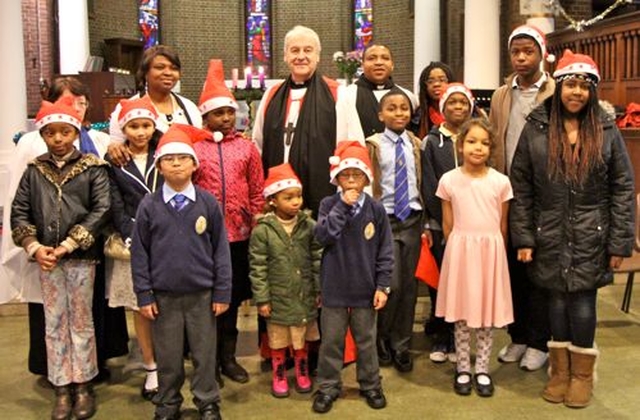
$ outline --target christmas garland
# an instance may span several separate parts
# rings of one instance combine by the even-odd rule
[[[569,26],[573,28],[578,32],[582,32],[587,27],[592,25],[597,22],[601,20],[614,10],[625,3],[632,3],[632,0],[618,0],[599,15],[596,16],[591,19],[587,20],[583,20],[577,21],[567,14],[561,4],[559,0],[549,0],[548,5],[555,13],[553,14],[561,14],[570,24]]]

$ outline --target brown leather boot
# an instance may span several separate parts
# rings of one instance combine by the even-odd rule
[[[94,396],[89,382],[78,384],[76,385],[75,402],[73,408],[73,413],[76,418],[80,420],[83,419],[87,419],[93,416],[96,410]]]
[[[70,419],[71,415],[72,407],[72,402],[71,397],[70,390],[69,386],[55,386],[54,389],[56,398],[54,407],[51,414],[51,420],[65,420]]]
[[[549,379],[541,396],[547,401],[553,403],[560,403],[564,401],[570,382],[570,360],[568,348],[571,342],[562,342],[548,341],[549,355]]]
[[[571,380],[564,401],[565,405],[572,408],[582,408],[589,405],[591,400],[594,381],[594,375],[596,360],[599,354],[598,350],[594,348],[582,348],[571,345],[569,347]]]

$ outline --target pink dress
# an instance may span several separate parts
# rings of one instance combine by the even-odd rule
[[[500,227],[502,204],[514,197],[508,177],[491,168],[484,177],[476,178],[464,174],[459,167],[444,174],[440,180],[436,195],[443,200],[451,201],[453,212],[453,229],[447,241],[441,270],[436,308],[436,315],[445,318],[447,322],[465,320],[470,328],[490,327],[502,327],[513,322],[513,315],[509,273],[505,246]]]

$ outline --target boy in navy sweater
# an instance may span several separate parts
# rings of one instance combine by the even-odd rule
[[[323,306],[321,316],[322,336],[317,373],[319,388],[313,403],[313,410],[319,413],[328,412],[339,395],[342,385],[340,375],[343,364],[345,333],[350,328],[358,350],[357,362],[357,376],[361,393],[371,408],[380,409],[386,406],[386,400],[382,391],[376,347],[376,312],[385,306],[389,292],[394,259],[391,228],[383,205],[375,201],[362,191],[372,180],[371,164],[366,148],[356,141],[345,141],[340,143],[331,159],[331,182],[338,185],[341,191],[322,200],[319,210],[318,222],[314,230],[315,237],[324,247],[321,269],[321,294]]]
[[[194,367],[191,389],[202,419],[221,419],[218,404],[220,400],[218,385],[215,380],[216,360],[216,318],[228,309],[231,293],[231,266],[229,246],[221,209],[214,196],[192,185],[191,176],[199,164],[191,143],[211,134],[194,127],[174,124],[161,139],[157,149],[156,166],[166,179],[162,189],[144,198],[138,208],[132,246],[132,270],[135,290],[141,314],[153,321],[152,326],[154,349],[157,359],[159,385],[158,394],[152,399],[156,407],[155,419],[177,419],[180,415],[180,407],[183,400],[180,390],[184,381],[183,350],[184,333],[186,332]]]

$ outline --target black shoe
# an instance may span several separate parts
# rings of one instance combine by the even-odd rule
[[[146,389],[144,385],[144,383],[141,390],[141,394],[142,398],[148,401],[151,401],[156,394],[157,396],[158,390],[158,388],[150,389]]]
[[[215,375],[215,379],[218,385],[219,390],[220,389],[224,388],[224,381],[221,374],[220,366],[217,366],[216,369]]]
[[[365,397],[367,403],[371,408],[376,409],[383,409],[386,405],[386,399],[381,389],[372,389],[365,391],[360,391],[361,396]]]
[[[379,364],[381,367],[391,366],[393,362],[392,358],[391,351],[388,344],[385,340],[379,339],[377,342],[377,349]]]
[[[489,374],[483,373],[479,373],[474,376],[473,384],[476,390],[476,393],[481,397],[491,397],[494,392],[494,387],[492,379]],[[482,376],[488,378],[489,382],[487,385],[480,384],[477,379]]]
[[[396,369],[400,372],[404,373],[412,371],[413,367],[413,363],[412,358],[408,350],[407,350],[396,353],[393,358],[393,363]]]
[[[216,403],[211,403],[200,410],[200,416],[201,420],[221,420],[221,417],[219,407]]]
[[[320,413],[326,413],[330,411],[334,402],[336,398],[328,394],[318,391],[315,396],[312,407],[313,411]]]
[[[227,360],[221,362],[221,373],[229,378],[233,381],[240,383],[247,383],[249,380],[249,376],[247,371],[240,365],[237,362],[234,357],[234,359]]]
[[[175,413],[170,415],[164,415],[154,414],[153,420],[179,420],[180,418],[180,412]]]
[[[470,372],[462,371],[464,372],[456,372],[454,382],[454,389],[457,394],[460,395],[466,396],[471,394],[472,386],[472,378]],[[468,378],[467,382],[460,382],[459,379],[466,376]]]

